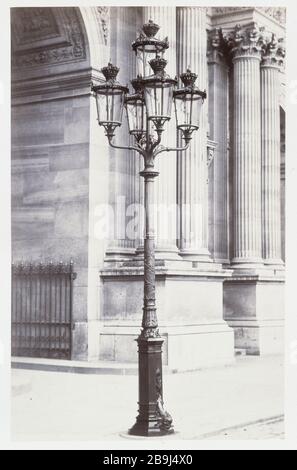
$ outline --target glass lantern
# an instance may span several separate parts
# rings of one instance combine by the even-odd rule
[[[106,80],[104,83],[93,86],[93,90],[96,96],[97,112],[99,125],[104,127],[107,134],[113,134],[116,127],[121,126],[122,122],[122,115],[125,95],[128,91],[127,87],[123,86],[115,80],[119,71],[119,68],[109,63],[107,67],[102,68],[101,70]]]
[[[143,93],[143,82],[141,76],[139,76],[131,82],[135,90],[135,94],[127,95],[125,99],[125,105],[127,114],[128,126],[130,134],[135,136],[136,139],[139,140],[143,137],[146,132],[146,123],[147,119],[146,110]]]
[[[199,129],[200,125],[200,119],[202,106],[206,96],[206,92],[202,91],[195,87],[195,82],[197,78],[197,75],[191,72],[188,68],[187,72],[180,75],[180,77],[184,85],[184,87],[174,91],[174,101],[176,120],[177,128],[182,132],[184,136],[191,136],[192,132]]]
[[[154,72],[154,74],[143,79],[144,87],[144,95],[148,119],[154,123],[156,129],[162,129],[165,122],[171,119],[171,113],[173,97],[173,88],[177,82],[166,74],[164,69],[168,61],[158,56],[156,58],[151,60],[150,64]]]
[[[165,40],[160,40],[155,37],[160,28],[158,25],[151,20],[147,21],[149,22],[143,25],[142,31],[138,38],[133,42],[132,47],[136,54],[137,58],[138,73],[144,77],[146,77],[151,73],[151,69],[149,64],[150,60],[154,59],[158,55],[163,56],[165,50],[169,47],[168,38],[163,39]]]

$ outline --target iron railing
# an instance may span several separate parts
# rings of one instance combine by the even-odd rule
[[[76,276],[73,269],[73,262],[55,264],[51,262],[46,264],[41,263],[37,264],[25,263],[12,264],[12,342],[12,356],[71,359],[71,337],[73,290],[73,281]]]

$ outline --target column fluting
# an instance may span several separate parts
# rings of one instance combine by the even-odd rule
[[[234,68],[234,98],[233,111],[234,133],[233,137],[234,147],[233,152],[234,160],[234,250],[232,262],[234,266],[246,268],[250,265],[254,267],[262,264],[261,230],[261,117],[260,69],[261,51],[260,35],[257,30],[253,28],[242,32],[236,30],[234,36],[234,42],[232,51]]]
[[[229,163],[228,140],[229,98],[229,76],[228,57],[224,49],[224,42],[222,34],[219,30],[214,30],[209,34],[208,59],[209,88],[208,93],[209,127],[209,138],[216,143],[213,161],[210,163],[209,178],[209,185],[210,189],[209,193],[209,247],[212,255],[215,261],[221,263],[229,263],[229,245],[230,241],[229,232]]]
[[[137,184],[139,181],[139,176],[135,177],[137,170],[137,156],[132,152],[125,152],[121,150],[110,148],[110,194],[109,201],[113,210],[109,221],[110,229],[110,242],[106,252],[109,260],[135,255],[135,239],[137,235],[129,223],[134,214],[135,196],[137,192]],[[131,78],[131,71],[136,71],[136,63],[135,56],[131,48],[131,44],[135,38],[135,25],[137,21],[137,9],[124,7],[115,7],[110,9],[111,34],[115,35],[111,38],[110,57],[111,61],[120,68],[119,79],[122,83],[128,84]],[[128,128],[124,114],[122,125],[116,132],[115,143],[123,142],[127,142]],[[132,76],[136,76],[134,72]]]
[[[178,175],[178,189],[179,225],[178,231],[180,254],[185,258],[193,260],[210,261],[210,254],[208,248],[208,191],[207,180],[208,176],[207,161],[207,101],[202,108],[200,127],[198,131],[194,132],[190,147],[186,152],[179,153],[177,169]],[[197,84],[201,90],[207,89],[207,46],[206,23],[206,9],[199,7],[177,7],[177,68],[178,74],[185,72],[187,68],[198,74]]]
[[[280,135],[279,78],[279,69],[280,63],[278,55],[278,43],[274,36],[266,46],[261,65],[261,101],[262,135],[262,240],[262,252],[264,263],[268,265],[284,265],[281,256],[281,226],[280,203]]]

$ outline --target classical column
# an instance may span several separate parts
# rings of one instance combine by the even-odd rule
[[[114,213],[110,213],[110,242],[106,252],[108,256],[108,260],[117,259],[135,254],[135,236],[133,233],[133,227],[128,224],[135,214],[133,208],[136,201],[134,196],[137,192],[137,185],[140,177],[136,177],[137,171],[137,161],[138,157],[131,152],[126,153],[121,150],[114,149],[110,149],[110,203]],[[122,83],[129,84],[131,77],[135,75],[136,65],[135,57],[131,50],[131,44],[135,39],[135,25],[137,22],[137,8],[114,7],[110,9],[111,37],[110,60],[120,68],[119,76]],[[123,113],[123,120],[122,125],[116,132],[115,142],[127,142],[127,137],[128,133],[125,115]]]
[[[215,157],[210,167],[209,176],[209,184],[211,191],[209,202],[210,223],[209,244],[210,250],[216,262],[223,263],[229,263],[229,186],[228,182],[229,176],[228,149],[228,133],[229,101],[228,97],[229,89],[229,69],[226,56],[224,52],[224,41],[220,30],[214,30],[209,34],[208,57],[208,68],[209,82],[208,99],[209,121],[210,126],[209,131],[209,138],[217,144],[215,150]]]
[[[180,253],[183,257],[192,260],[210,261],[210,254],[208,248],[208,223],[207,150],[206,140],[207,128],[207,104],[202,107],[200,129],[193,134],[190,149],[178,155],[178,199],[180,223],[178,232]],[[187,68],[198,74],[197,84],[202,90],[207,88],[207,47],[206,24],[206,9],[198,7],[177,7],[177,68],[178,74],[185,72]]]
[[[155,193],[155,209],[156,257],[159,258],[174,258],[178,257],[177,241],[177,234],[176,230],[177,224],[176,197],[176,153],[167,154],[165,153],[156,158],[156,168],[160,175],[156,182]],[[166,71],[173,79],[176,74],[176,7],[143,7],[143,17],[144,23],[151,19],[161,27],[158,36],[163,38],[168,37],[169,43],[169,47],[164,56],[168,62],[166,67]],[[172,107],[172,116],[170,122],[165,124],[165,130],[162,136],[162,144],[171,147],[176,146],[176,132],[174,111]]]
[[[262,249],[263,259],[265,264],[275,266],[284,265],[281,256],[281,225],[280,202],[281,197],[280,192],[280,132],[279,81],[279,74],[280,58],[278,52],[278,42],[273,34],[271,41],[267,43],[264,47],[263,59],[261,65],[261,90],[262,134],[262,243]]]
[[[249,29],[242,31],[236,28],[231,40],[234,69],[233,71],[234,87],[233,119],[234,125],[233,131],[234,185],[234,256],[232,262],[235,267],[249,268],[261,265],[262,261],[261,236],[261,104],[260,81],[260,71],[261,49],[260,36],[256,28]]]

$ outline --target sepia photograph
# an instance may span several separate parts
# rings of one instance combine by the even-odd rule
[[[10,86],[10,216],[9,311],[5,308],[10,330],[10,439],[14,446],[48,442],[82,444],[96,442],[105,448],[153,446],[173,449],[179,443],[198,445],[212,441],[274,441],[285,441],[286,292],[287,186],[286,154],[287,68],[287,10],[286,6],[220,5],[193,3],[90,5],[80,2],[9,6],[10,54],[9,74]],[[191,464],[190,455],[171,461],[168,455],[148,464]],[[107,454],[105,464],[137,465],[136,461]]]

